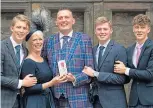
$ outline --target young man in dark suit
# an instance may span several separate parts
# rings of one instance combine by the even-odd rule
[[[35,77],[31,77],[31,75],[27,75],[22,81],[20,78],[20,70],[22,63],[23,60],[27,54],[26,48],[22,45],[22,43],[29,31],[30,27],[30,22],[28,18],[24,15],[19,14],[13,18],[12,23],[10,28],[12,32],[11,36],[8,38],[2,41],[1,42],[1,106],[4,108],[20,108],[19,101],[20,94],[19,89],[23,86],[27,87],[32,86],[36,83],[37,83],[37,79]]]
[[[130,95],[129,104],[129,108],[153,108],[153,66],[153,41],[148,38],[148,33],[149,33],[151,28],[151,24],[150,20],[146,15],[140,14],[136,16],[135,16],[133,20],[133,31],[136,38],[136,43],[135,43],[131,46],[127,48],[128,62],[127,68],[122,62],[118,61],[116,62],[119,64],[115,65],[115,70],[114,70],[116,73],[128,75],[130,79],[133,79]]]
[[[127,61],[127,57],[125,48],[119,44],[111,40],[111,35],[113,31],[112,28],[112,23],[105,17],[98,17],[96,21],[95,28],[95,33],[99,41],[99,44],[95,46],[93,50],[94,56],[94,66],[95,70],[90,67],[88,67],[86,66],[83,71],[83,72],[91,77],[93,77],[93,81],[91,85],[92,85],[93,95],[94,100],[93,102],[94,108],[126,108],[127,106],[126,98],[124,88],[124,84],[126,80],[126,79],[125,75],[122,75],[114,73],[114,64],[116,60],[119,60],[125,63],[125,65]]]

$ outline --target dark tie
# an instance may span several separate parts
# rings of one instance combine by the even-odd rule
[[[100,46],[99,49],[98,62],[98,69],[100,66],[100,64],[102,60],[102,56],[103,50],[105,47],[104,46]]]
[[[16,51],[16,55],[17,61],[17,65],[20,66],[20,45],[18,45],[15,47]]]
[[[63,42],[62,49],[66,48],[66,44],[67,46],[69,36],[63,36],[62,39],[63,37]]]

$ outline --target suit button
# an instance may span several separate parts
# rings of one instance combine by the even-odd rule
[[[136,83],[139,84],[139,82]]]

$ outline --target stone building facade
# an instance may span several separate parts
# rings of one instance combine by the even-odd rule
[[[1,40],[5,39],[6,37],[10,36],[10,29],[9,31],[10,22],[15,15],[19,13],[21,13],[25,14],[30,17],[31,17],[31,13],[33,9],[39,8],[43,6],[49,10],[51,14],[52,20],[52,26],[50,30],[46,35],[50,34],[55,33],[57,32],[57,28],[54,21],[55,21],[56,15],[57,12],[59,8],[64,7],[70,8],[73,12],[76,20],[76,24],[74,26],[74,30],[84,32],[90,35],[93,40],[93,45],[97,44],[97,40],[95,36],[94,35],[94,22],[96,18],[103,15],[108,17],[112,21],[113,25],[113,30],[112,39],[113,39],[122,44],[126,47],[133,43],[135,39],[132,30],[132,20],[134,16],[140,13],[146,14],[150,17],[152,24],[152,29],[150,34],[149,35],[150,38],[153,39],[153,0],[1,0]],[[127,98],[128,96],[128,89],[126,89],[127,91]],[[128,88],[128,86],[125,87]]]

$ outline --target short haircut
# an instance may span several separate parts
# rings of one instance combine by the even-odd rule
[[[28,17],[22,14],[19,14],[15,16],[12,21],[11,26],[14,26],[15,25],[17,21],[21,21],[25,22],[28,26],[30,29],[30,21]]]
[[[143,14],[140,14],[136,16],[133,18],[133,25],[137,25],[135,24],[143,26],[145,25],[148,25],[150,27],[151,26],[151,22],[148,16]]]
[[[101,16],[102,17],[98,17],[95,22],[95,25],[100,24],[108,23],[111,29],[112,27],[112,23],[107,17]]]
[[[59,12],[64,10],[68,10],[72,15],[73,17],[73,11],[72,13],[71,9],[63,7],[62,7],[58,10],[57,15],[58,13]]]
[[[27,46],[28,51],[30,51],[30,46],[31,44],[30,41],[29,41],[31,37],[32,37],[33,35],[39,35],[42,36],[44,38],[43,36],[44,36],[42,31],[39,30],[33,32],[32,33],[31,32],[28,35],[30,34],[30,37],[28,38],[28,40],[26,40],[26,46]],[[31,33],[31,34],[30,34]]]

